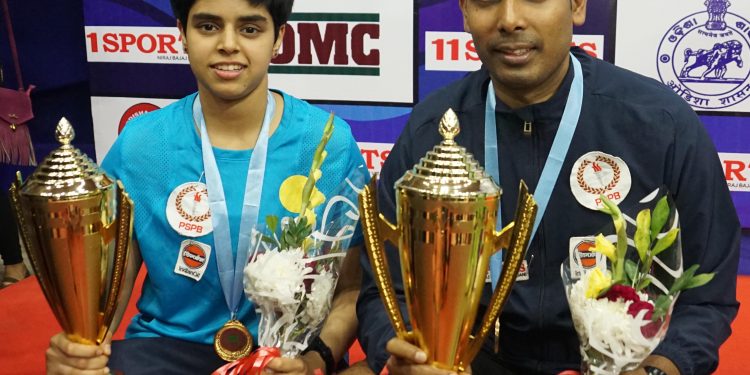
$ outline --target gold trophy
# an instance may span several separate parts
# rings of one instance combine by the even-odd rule
[[[390,224],[377,210],[375,177],[360,196],[360,208],[366,247],[380,294],[397,336],[423,348],[430,364],[436,367],[456,371],[465,371],[480,349],[509,295],[524,257],[537,209],[536,203],[523,182],[521,183],[515,220],[499,232],[495,231],[497,211],[501,190],[484,171],[474,158],[454,141],[460,130],[456,114],[450,108],[441,120],[439,130],[444,140],[425,156],[415,167],[396,182],[397,225]],[[491,256],[500,248],[507,248],[500,278],[487,311],[475,336],[472,332]],[[412,331],[407,331],[393,288],[384,249],[384,240],[399,247],[403,284]]]
[[[85,155],[70,144],[76,134],[69,122],[63,118],[57,126],[56,136],[62,146],[52,152],[23,184],[19,172],[10,189],[12,205],[16,214],[21,235],[42,290],[57,320],[70,340],[84,344],[101,344],[106,337],[115,314],[118,300],[122,290],[133,287],[124,285],[132,228],[132,216],[133,204],[120,183],[116,183],[105,174]]]

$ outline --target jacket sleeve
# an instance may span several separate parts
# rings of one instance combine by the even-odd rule
[[[380,297],[367,253],[363,250],[360,261],[363,270],[361,290],[357,305],[357,314],[359,322],[358,333],[359,340],[366,355],[369,367],[377,373],[381,371],[390,355],[386,351],[386,344],[391,338],[395,337],[395,333]],[[408,132],[409,124],[397,141],[382,168],[378,185],[377,199],[379,211],[392,223],[396,224],[396,208],[394,184],[405,172],[413,166],[410,150],[411,137]],[[396,246],[386,242],[386,254],[394,288],[404,318],[408,320],[402,282],[399,256]]]
[[[714,279],[702,287],[683,291],[677,300],[665,340],[658,346],[654,353],[670,358],[677,366],[682,374],[710,374],[717,368],[719,347],[731,333],[731,324],[740,306],[736,299],[736,286],[741,232],[739,222],[714,145],[694,112],[688,109],[670,117],[676,127],[671,175],[666,178],[680,214],[680,219],[684,268],[700,263],[699,273],[715,272]]]

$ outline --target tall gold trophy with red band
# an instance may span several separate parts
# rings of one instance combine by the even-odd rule
[[[393,225],[377,211],[375,177],[360,196],[360,208],[367,251],[382,300],[398,337],[414,343],[426,352],[430,364],[439,368],[460,371],[467,369],[480,349],[509,295],[524,257],[537,209],[535,201],[522,181],[515,220],[499,232],[495,231],[497,212],[501,190],[467,151],[453,140],[460,131],[457,115],[449,109],[441,120],[439,129],[444,140],[425,155],[417,165],[396,182],[397,224]],[[478,332],[472,333],[491,255],[501,248],[506,248],[501,276]],[[397,246],[400,256],[402,278],[412,331],[407,331],[393,288],[384,249],[384,240]]]
[[[16,214],[22,240],[28,252],[33,268],[43,292],[58,322],[71,340],[85,344],[101,344],[106,337],[116,311],[121,292],[133,285],[124,285],[131,237],[133,204],[121,185],[108,177],[85,155],[71,144],[75,134],[69,122],[63,118],[57,126],[56,137],[62,145],[48,156],[23,184],[19,173],[10,190],[11,202]]]

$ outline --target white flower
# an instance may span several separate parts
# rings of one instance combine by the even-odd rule
[[[316,325],[326,318],[329,309],[331,297],[333,293],[335,285],[333,273],[323,271],[322,273],[314,277],[310,292],[307,296],[307,302],[305,308],[305,314],[303,319],[307,324]]]
[[[313,270],[305,265],[304,252],[300,249],[291,249],[283,251],[273,249],[257,255],[247,265],[244,270],[244,288],[246,295],[258,305],[271,304],[267,307],[278,307],[299,303],[304,292],[304,277]]]
[[[615,301],[610,301],[606,298],[596,299],[586,297],[588,278],[583,278],[573,284],[568,291],[568,299],[573,323],[584,348],[592,348],[610,359],[617,373],[623,370],[637,365],[651,353],[661,340],[662,334],[647,339],[641,331],[641,327],[650,323],[650,319],[643,319],[645,309],[636,318],[626,313],[631,302]],[[584,350],[583,355],[588,355]]]

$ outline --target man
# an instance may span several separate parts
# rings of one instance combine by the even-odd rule
[[[439,141],[438,121],[449,107],[457,113],[462,129],[456,141],[474,155],[503,186],[501,212],[503,224],[513,220],[519,180],[524,180],[540,200],[540,187],[553,187],[545,213],[526,255],[528,279],[517,281],[500,318],[500,337],[491,334],[471,368],[477,374],[551,374],[580,367],[580,354],[560,276],[560,264],[569,256],[571,237],[595,235],[611,218],[597,210],[596,200],[602,191],[624,207],[634,204],[662,185],[669,189],[680,213],[684,265],[701,264],[699,272],[716,272],[715,278],[707,286],[683,292],[674,310],[666,339],[633,374],[707,374],[717,367],[719,346],[730,335],[730,324],[739,309],[735,294],[740,228],[714,147],[692,109],[662,84],[588,56],[578,48],[569,49],[573,27],[585,22],[586,0],[459,0],[466,32],[470,32],[484,67],[426,98],[416,106],[407,125],[384,164],[378,188],[380,210],[395,223],[394,183]],[[364,277],[357,310],[360,323],[359,334],[371,368],[378,372],[387,362],[391,374],[448,374],[425,364],[425,353],[402,340],[393,339],[394,334],[378,296],[369,262],[363,255]],[[388,257],[392,271],[399,268],[397,252],[390,247]],[[403,295],[400,273],[391,271],[397,291]],[[490,290],[488,282],[479,315],[483,316]],[[553,172],[554,160],[562,161],[557,174]],[[494,340],[498,339],[499,353],[494,351]],[[564,146],[552,150],[553,141]]]
[[[296,217],[284,207],[279,192],[282,182],[295,175],[307,176],[317,144],[329,114],[285,93],[268,89],[268,68],[281,43],[294,0],[172,0],[172,5],[199,91],[160,110],[139,117],[127,125],[102,164],[104,170],[122,182],[135,203],[134,238],[137,244],[133,258],[136,271],[144,262],[148,272],[138,304],[139,312],[131,321],[124,340],[101,346],[88,346],[72,343],[62,333],[52,337],[47,354],[47,373],[109,373],[110,368],[130,375],[149,373],[209,374],[225,363],[213,349],[237,340],[220,339],[225,326],[258,337],[258,316],[236,281],[242,277],[243,253],[247,254],[249,230],[267,216]],[[266,367],[276,373],[307,374],[315,370],[330,373],[353,341],[356,324],[354,308],[359,286],[358,249],[347,255],[328,323],[303,359],[276,358]],[[320,168],[324,177],[316,185],[326,196],[352,171],[364,163],[347,124],[338,118],[326,148],[328,156]],[[175,224],[172,217],[182,216],[180,196],[215,202],[215,193],[223,191],[226,199],[211,204],[208,217],[204,211],[185,219],[191,222],[210,220],[213,229],[196,233]],[[199,277],[180,270],[181,252],[185,242],[202,247],[207,264]],[[215,230],[221,227],[230,229],[225,237]]]

